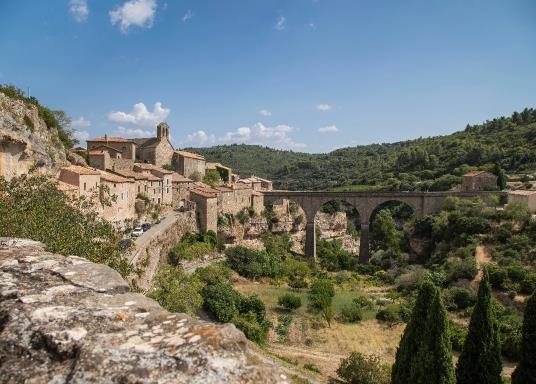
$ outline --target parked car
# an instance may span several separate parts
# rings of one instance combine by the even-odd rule
[[[151,228],[151,225],[147,223],[143,223],[145,224],[142,224],[141,229],[142,227],[143,232],[145,232]]]
[[[142,228],[143,227],[137,227],[133,230],[132,235],[133,237],[137,237],[141,236],[144,232]]]

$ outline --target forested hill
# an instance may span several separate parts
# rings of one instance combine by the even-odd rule
[[[443,190],[460,183],[462,174],[473,169],[492,169],[497,163],[509,173],[531,174],[536,171],[536,109],[526,109],[522,113],[515,112],[509,117],[496,118],[479,125],[467,126],[465,130],[450,135],[418,139],[388,144],[375,144],[339,149],[327,154],[311,154],[277,150],[254,145],[228,145],[205,148],[189,148],[202,154],[210,161],[220,162],[233,168],[243,177],[253,174],[273,180],[277,188],[300,190],[326,189],[351,190],[369,189],[400,190]]]

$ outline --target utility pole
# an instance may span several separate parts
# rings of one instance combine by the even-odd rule
[[[28,89],[27,93],[27,97],[30,98],[31,96],[30,92],[30,88],[28,85],[27,89]]]

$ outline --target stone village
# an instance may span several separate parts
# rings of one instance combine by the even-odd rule
[[[112,198],[108,205],[99,206],[99,215],[119,229],[124,229],[141,217],[150,205],[156,213],[155,217],[172,209],[187,210],[195,210],[200,229],[204,231],[217,231],[218,215],[235,215],[244,209],[260,214],[264,207],[262,192],[272,190],[272,182],[255,176],[242,179],[229,168],[221,164],[208,162],[199,154],[174,149],[169,138],[170,129],[167,123],[160,123],[157,127],[157,136],[152,138],[140,138],[132,139],[104,136],[87,140],[87,148],[77,148],[77,152],[88,160],[89,167],[78,165],[72,165],[62,168],[58,178],[59,188],[74,197],[89,197],[96,193],[102,196],[102,190],[106,190]],[[218,181],[210,185],[202,181],[208,173],[212,173]]]

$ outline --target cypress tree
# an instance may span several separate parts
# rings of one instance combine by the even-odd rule
[[[491,292],[488,271],[485,269],[478,293],[478,298],[470,320],[468,333],[457,365],[456,374],[458,384],[501,384],[501,378],[502,364],[497,322],[494,312],[491,305]]]
[[[512,378],[512,384],[536,384],[536,292],[531,295],[526,304],[522,331],[521,354],[520,362],[513,373]]]
[[[439,290],[433,283],[426,281],[421,285],[412,315],[400,342],[392,372],[392,384],[455,384],[455,376],[452,361],[452,352],[448,329],[447,315],[441,299]]]

